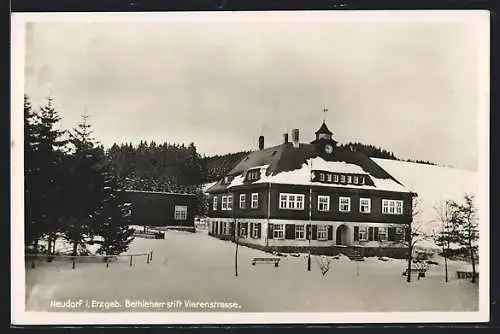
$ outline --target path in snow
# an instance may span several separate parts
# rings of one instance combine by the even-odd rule
[[[450,282],[445,285],[442,265],[432,267],[426,278],[407,283],[401,274],[406,264],[401,260],[392,260],[385,262],[372,258],[360,263],[352,262],[344,257],[331,261],[329,271],[324,277],[321,273],[319,258],[313,257],[311,273],[307,271],[306,256],[282,258],[279,268],[266,264],[250,265],[251,257],[270,255],[247,247],[239,247],[239,276],[235,278],[234,265],[235,244],[213,238],[204,233],[195,233],[168,231],[165,240],[136,238],[128,253],[139,253],[153,250],[153,261],[148,265],[145,258],[138,258],[130,268],[127,257],[107,268],[104,264],[96,263],[77,264],[76,270],[71,270],[71,263],[46,263],[38,265],[36,269],[27,269],[26,282],[26,303],[28,311],[104,311],[99,308],[59,309],[50,307],[50,301],[81,300],[118,301],[123,307],[126,299],[165,302],[177,300],[235,302],[242,306],[238,311],[251,312],[281,311],[295,312],[418,311],[457,311],[478,310],[478,285],[454,278],[454,269],[462,264],[450,263]],[[205,309],[173,308],[150,309],[121,307],[114,311],[202,311]]]

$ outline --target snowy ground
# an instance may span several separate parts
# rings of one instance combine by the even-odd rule
[[[319,270],[319,257],[313,257],[312,271],[307,272],[306,256],[282,258],[279,267],[268,264],[251,265],[251,258],[270,255],[247,247],[239,247],[239,276],[235,278],[234,263],[234,244],[210,237],[204,232],[195,233],[168,231],[165,240],[136,238],[128,253],[139,253],[153,251],[153,261],[148,265],[145,258],[137,258],[133,266],[129,267],[129,258],[124,258],[107,268],[101,263],[78,264],[73,271],[69,262],[39,263],[35,269],[26,268],[26,311],[104,311],[102,304],[95,304],[95,308],[80,307],[75,309],[50,307],[51,301],[82,300],[90,303],[94,300],[108,302],[118,301],[120,308],[109,309],[116,311],[204,311],[208,309],[195,309],[177,305],[175,301],[216,302],[237,303],[240,308],[218,309],[214,311],[267,312],[271,311],[294,312],[446,311],[474,311],[478,309],[478,286],[470,282],[456,279],[455,270],[465,264],[454,262],[450,263],[450,283],[444,284],[444,268],[439,258],[440,265],[432,266],[426,277],[408,284],[401,274],[405,267],[404,261],[391,259],[386,262],[369,257],[365,262],[352,262],[344,257],[331,261],[329,272],[324,277]],[[157,308],[125,308],[126,299],[171,303]]]

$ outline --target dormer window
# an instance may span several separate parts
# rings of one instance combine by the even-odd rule
[[[254,181],[260,179],[260,170],[249,170],[247,173],[246,177],[246,181]]]
[[[353,176],[349,175],[347,177],[347,183],[350,184],[352,183],[352,177]]]
[[[332,182],[332,174],[328,173],[330,174],[327,174],[327,180],[328,182]]]
[[[324,182],[325,180],[325,174],[324,173],[320,173],[320,177],[319,178],[321,182]]]
[[[338,183],[339,181],[339,176],[336,174],[334,174],[333,177],[333,182]]]
[[[234,177],[232,176],[225,176],[223,179],[222,183],[224,184],[228,184],[231,183]]]
[[[353,182],[354,184],[358,184],[358,176],[354,176],[353,178]]]

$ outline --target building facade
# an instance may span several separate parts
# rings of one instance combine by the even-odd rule
[[[124,192],[124,198],[129,204],[131,225],[145,226],[164,227],[191,231],[195,232],[195,227],[194,220],[196,204],[196,196],[191,194],[170,193],[166,192],[140,191],[133,191],[129,190]]]
[[[264,250],[284,252],[297,252],[310,251],[319,254],[336,254],[347,248],[358,247],[364,255],[385,255],[397,257],[406,257],[405,234],[412,220],[412,199],[416,194],[407,189],[371,159],[361,153],[338,148],[331,132],[324,122],[316,134],[316,139],[310,143],[300,143],[298,129],[293,130],[291,143],[285,133],[282,145],[264,148],[264,138],[259,136],[259,150],[250,153],[221,180],[207,190],[209,194],[209,234],[215,237],[233,240],[237,239],[239,243]]]

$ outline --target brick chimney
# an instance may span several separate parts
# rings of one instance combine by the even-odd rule
[[[288,133],[284,133],[283,136],[284,140],[284,144],[287,144],[289,142],[288,137]]]
[[[292,141],[294,149],[299,147],[299,129],[293,129],[292,132]]]
[[[258,144],[259,150],[263,150],[264,148],[264,136],[259,136],[259,139]]]

